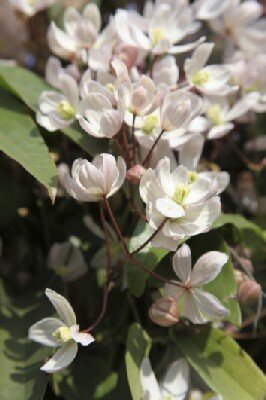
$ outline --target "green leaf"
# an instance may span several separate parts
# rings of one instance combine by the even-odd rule
[[[234,400],[238,399],[245,400],[265,400],[266,396],[266,380],[261,370],[257,367],[253,361],[239,346],[232,338],[225,333],[212,327],[208,327],[198,334],[189,334],[176,336],[176,343],[193,367],[210,387],[214,391],[222,395],[224,400]]]
[[[131,325],[128,333],[127,342],[126,357],[125,355],[127,374],[128,380],[133,400],[143,400],[143,392],[142,387],[140,381],[140,366],[144,357],[148,356],[150,350],[151,344],[150,338],[140,325],[135,323]]]
[[[126,270],[128,286],[131,292],[134,296],[139,297],[143,294],[149,274],[130,262],[128,262],[126,266]],[[139,253],[134,257],[137,259],[147,268],[151,270],[154,270],[158,264],[169,252],[166,250],[154,248],[149,244]],[[129,250],[132,252],[144,243],[152,234],[152,232],[147,224],[140,220],[136,227],[129,243]]]
[[[10,157],[18,162],[41,183],[47,188],[51,198],[54,199],[57,186],[57,169],[49,154],[48,149],[36,126],[32,120],[26,113],[26,108],[5,91],[1,90],[0,95],[0,149]]]
[[[219,228],[227,224],[231,224],[241,232],[241,231],[250,230],[264,241],[265,241],[265,234],[263,230],[255,223],[246,219],[246,218],[241,215],[235,214],[224,214],[222,213],[213,224],[212,228],[215,229]]]
[[[0,353],[1,365],[0,394],[1,400],[39,400],[43,399],[47,382],[47,375],[39,369],[43,364],[47,356],[51,354],[52,349],[40,345],[27,339],[29,327],[34,323],[44,317],[52,315],[53,310],[49,302],[41,295],[44,289],[38,292],[16,297],[4,285],[0,280]],[[45,285],[48,279],[51,286],[51,275],[48,276],[40,275],[38,279],[41,281],[41,285]],[[33,282],[34,287],[40,286],[40,282]]]
[[[47,85],[44,80],[32,72],[20,67],[14,67],[0,66],[0,86],[6,88],[22,100],[29,108],[35,112],[38,110],[38,99],[43,90],[51,90],[51,87]],[[83,149],[87,153],[92,156],[101,152],[107,151],[108,147],[106,140],[96,139],[91,137],[81,129],[77,123],[76,123],[70,127],[61,131]]]
[[[54,389],[56,393],[62,395],[65,400],[97,400],[106,398],[107,395],[111,393],[117,384],[118,374],[112,371],[105,359],[93,356],[89,353],[89,349],[83,349],[78,354],[71,367],[61,373],[54,374]]]
[[[237,287],[234,273],[234,269],[227,244],[218,231],[212,231],[205,234],[199,235],[189,241],[192,253],[193,261],[194,263],[200,256],[209,251],[219,251],[225,253],[229,256],[228,261],[223,267],[219,275],[211,282],[204,286],[204,290],[208,291],[219,299],[225,307],[230,310],[230,315],[227,320],[237,325],[241,325],[241,311],[238,303],[234,298],[237,291]]]

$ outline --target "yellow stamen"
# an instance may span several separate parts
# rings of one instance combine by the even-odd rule
[[[143,132],[148,135],[152,133],[152,132],[158,125],[158,116],[156,115],[148,115],[145,119],[145,121],[142,128]]]
[[[115,91],[115,87],[114,84],[110,83],[108,83],[107,82],[106,87],[109,91],[113,93]]]
[[[156,28],[152,30],[150,35],[152,47],[155,47],[159,42],[165,38],[165,34],[163,30],[160,28]]]
[[[192,76],[192,83],[197,86],[200,86],[208,82],[208,81],[210,77],[209,73],[207,71],[203,71],[201,70],[197,72]]]
[[[59,327],[53,334],[53,335],[56,339],[58,342],[65,343],[72,339],[71,332],[70,333],[70,328],[66,327]]]
[[[210,106],[207,111],[207,116],[211,121],[213,124],[214,125],[221,125],[223,122],[222,116],[222,112],[221,108],[218,104],[214,104]]]
[[[177,186],[174,194],[173,199],[177,204],[182,205],[184,202],[190,191],[190,190],[189,186],[184,185],[180,185],[178,186]]]
[[[59,102],[56,108],[56,110],[59,114],[61,118],[65,120],[69,120],[73,119],[76,114],[76,110],[72,107],[70,103],[64,100],[63,100]]]
[[[190,184],[194,183],[197,179],[197,173],[194,171],[189,171],[188,177],[189,183]]]

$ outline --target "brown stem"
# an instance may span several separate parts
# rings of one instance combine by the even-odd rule
[[[115,136],[112,138],[116,148],[120,156],[122,156],[125,160],[127,157],[123,149],[118,140],[116,136]]]
[[[260,172],[264,169],[264,165],[262,164],[256,164],[250,161],[245,155],[235,144],[232,140],[231,138],[229,142],[231,147],[234,152],[238,157],[246,166],[249,169],[255,172]]]
[[[129,251],[126,243],[122,233],[117,223],[110,206],[108,199],[105,196],[103,199],[105,207],[108,213],[111,220],[112,224],[121,243],[123,247],[124,251],[126,255],[129,255]]]
[[[130,253],[131,257],[132,256],[138,253],[149,244],[160,231],[163,227],[167,221],[167,218],[165,218],[158,227],[148,239],[140,246],[137,249]]]
[[[142,163],[142,164],[145,168],[149,163],[150,159],[152,155],[152,153],[157,144],[162,136],[164,132],[164,131],[163,129],[153,144],[147,155]]]
[[[88,333],[94,330],[99,324],[102,320],[107,310],[108,298],[110,292],[111,286],[108,282],[105,287],[104,289],[103,302],[101,313],[99,315],[96,321],[90,327],[83,331],[84,332]]]

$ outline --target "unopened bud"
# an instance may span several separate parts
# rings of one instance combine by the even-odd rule
[[[242,283],[248,278],[247,275],[245,275],[242,271],[235,269],[234,270],[235,279],[236,281],[238,289]]]
[[[254,269],[252,263],[249,259],[245,257],[241,257],[242,264],[243,264],[248,271],[253,272]]]
[[[163,327],[169,327],[175,324],[179,321],[179,309],[175,301],[175,300],[170,297],[164,297],[157,299],[152,305],[149,310],[149,318],[155,323]]]
[[[243,281],[239,288],[238,294],[238,298],[239,302],[243,305],[251,305],[256,302],[261,294],[261,286],[257,282],[252,280],[248,278]]]
[[[146,170],[143,166],[136,164],[138,165],[135,165],[128,170],[126,174],[126,179],[130,182],[134,184],[139,184],[140,180],[144,174]]]

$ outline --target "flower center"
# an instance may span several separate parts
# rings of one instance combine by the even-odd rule
[[[114,84],[110,83],[108,83],[107,82],[106,87],[111,93],[114,93],[115,89],[115,88]]]
[[[68,101],[64,100],[63,100],[59,102],[56,108],[56,110],[59,114],[61,118],[65,120],[69,120],[73,119],[76,114],[76,110],[71,105]]]
[[[158,125],[158,116],[156,115],[148,115],[145,119],[145,121],[142,128],[143,132],[148,135],[152,133],[152,132]]]
[[[221,107],[217,104],[213,104],[215,105],[210,106],[207,111],[207,116],[213,124],[214,125],[221,125],[223,122],[222,116],[222,112]]]
[[[34,7],[36,3],[36,0],[27,0],[28,2],[28,4],[30,7]]]
[[[189,171],[188,176],[189,184],[190,184],[194,183],[197,179],[198,175],[197,177],[197,172],[193,171]]]
[[[159,42],[165,38],[165,34],[163,30],[160,28],[156,28],[152,30],[150,35],[152,47],[155,47]]]
[[[208,82],[208,81],[210,77],[209,73],[206,71],[201,70],[197,72],[192,76],[192,83],[196,86],[200,86]]]
[[[65,343],[72,339],[71,332],[70,333],[70,328],[66,327],[59,327],[53,334],[57,341],[61,343]]]
[[[190,190],[189,186],[185,185],[180,185],[176,187],[174,194],[173,199],[177,204],[182,205],[184,202],[186,198],[190,192]]]
[[[163,399],[164,400],[172,400],[173,399],[172,396],[166,395],[168,396],[164,396]]]

